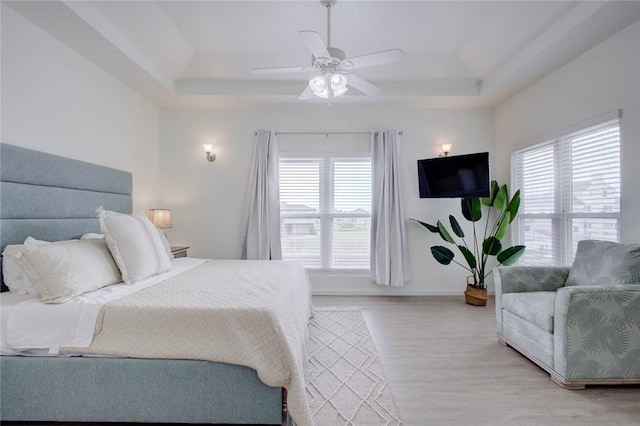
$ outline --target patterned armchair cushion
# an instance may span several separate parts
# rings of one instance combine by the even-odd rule
[[[523,319],[544,331],[549,333],[553,333],[553,325],[554,307],[556,292],[541,291],[539,292],[517,293],[508,293],[503,295],[502,300],[502,305],[503,309]]]
[[[606,241],[584,240],[579,242],[576,255],[567,279],[566,286],[610,286],[628,284],[640,284],[640,245],[634,244],[622,244]]]

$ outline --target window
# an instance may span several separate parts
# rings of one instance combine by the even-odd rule
[[[576,251],[578,241],[586,239],[600,239],[619,242],[620,218],[620,140],[619,119],[614,119],[598,125],[592,126],[534,146],[514,152],[511,157],[512,188],[521,190],[522,203],[519,214],[513,223],[512,236],[514,243],[526,245],[525,255],[519,260],[522,265],[567,265],[571,263]]]
[[[279,178],[281,221],[281,235],[283,259],[297,261],[307,268],[320,269],[370,269],[371,179],[371,162],[369,157],[359,156],[333,156],[329,154],[297,157],[281,154],[279,165]]]

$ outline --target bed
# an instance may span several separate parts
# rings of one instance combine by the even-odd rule
[[[291,423],[291,417],[283,416],[284,388],[267,386],[260,379],[256,370],[245,366],[207,360],[177,359],[146,359],[142,357],[109,357],[1,356],[0,361],[1,398],[0,417],[3,421],[130,422],[154,423],[271,424]],[[0,251],[10,244],[20,244],[28,237],[49,241],[62,241],[101,231],[94,212],[98,206],[116,212],[131,213],[132,177],[129,173],[100,166],[0,143]],[[8,290],[2,282],[2,292]]]

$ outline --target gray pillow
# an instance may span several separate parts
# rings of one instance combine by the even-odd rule
[[[583,240],[578,243],[577,252],[566,282],[566,286],[610,286],[628,284],[640,284],[640,245],[634,244],[621,244],[607,241],[589,240]]]

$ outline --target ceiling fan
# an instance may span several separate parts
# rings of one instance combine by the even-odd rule
[[[299,31],[300,36],[313,55],[311,66],[298,66],[274,68],[260,68],[252,70],[254,74],[265,74],[295,72],[314,72],[316,75],[310,79],[307,86],[300,96],[299,100],[308,100],[315,96],[325,99],[330,99],[338,97],[348,91],[348,86],[352,87],[365,94],[371,96],[377,95],[381,89],[370,82],[351,73],[353,69],[398,62],[403,60],[406,54],[400,49],[392,49],[350,58],[341,50],[331,46],[331,8],[336,4],[337,0],[320,0],[321,4],[327,9],[327,41],[326,46],[320,34],[309,30]]]

